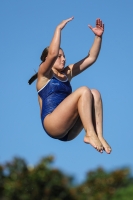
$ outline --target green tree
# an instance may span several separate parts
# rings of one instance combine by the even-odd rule
[[[9,162],[4,165],[0,165],[0,200],[132,200],[133,196],[133,179],[128,168],[118,169],[112,172],[107,172],[101,168],[99,168],[94,171],[89,171],[84,182],[79,185],[73,185],[73,177],[67,176],[57,169],[52,168],[51,166],[54,160],[54,157],[50,156],[45,158],[44,158],[34,167],[28,166],[24,159],[19,158],[15,158],[10,162]]]
[[[4,183],[3,185],[4,179],[3,168],[0,164],[0,198],[2,198],[4,190]]]
[[[130,178],[129,177],[130,173],[129,169],[125,168],[126,169],[116,170],[114,171],[109,173],[105,172],[102,168],[98,168],[96,171],[92,171],[88,173],[87,177],[84,183],[80,185],[77,189],[79,199],[82,200],[112,200],[112,198],[115,194],[120,188],[125,188],[129,186],[132,183]],[[127,198],[126,200],[128,200]]]
[[[42,159],[40,163],[36,166],[34,168],[28,167],[24,160],[20,159],[21,158],[16,158],[11,162],[6,164],[3,168],[5,176],[4,179],[3,184],[1,184],[1,189],[3,186],[3,199],[6,200],[69,200],[75,200],[75,197],[74,190],[70,188],[72,184],[72,177],[68,177],[63,174],[62,172],[57,169],[54,169],[50,168],[50,164],[52,163],[54,158],[50,155],[49,157]]]
[[[119,188],[121,189],[117,190],[112,199],[113,200],[133,200],[133,184],[131,185],[130,185],[127,187]]]

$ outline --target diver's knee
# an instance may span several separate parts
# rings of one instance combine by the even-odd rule
[[[91,93],[92,93],[94,98],[96,99],[94,100],[100,100],[101,99],[101,95],[99,91],[96,89],[91,89]]]
[[[91,91],[88,87],[84,86],[82,88],[81,86],[82,93],[81,94],[86,96],[87,95],[93,96],[92,95]]]

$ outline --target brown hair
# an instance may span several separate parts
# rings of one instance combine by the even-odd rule
[[[42,61],[40,65],[44,62],[45,62],[45,60],[48,54],[48,48],[50,47],[46,47],[43,51],[40,58],[41,60]],[[28,82],[29,84],[29,85],[33,83],[31,82],[33,82],[37,79],[38,75],[38,73],[35,74],[30,78]]]

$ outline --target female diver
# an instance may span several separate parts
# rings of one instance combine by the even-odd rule
[[[60,47],[61,39],[61,32],[67,23],[73,20],[73,17],[62,21],[56,28],[51,42],[49,47],[45,48],[41,56],[42,63],[40,64],[38,72],[29,80],[29,85],[36,79],[37,79],[36,87],[38,92],[38,99],[40,107],[41,119],[43,127],[45,131],[50,137],[64,141],[69,141],[74,139],[81,131],[84,128],[85,131],[84,142],[90,144],[98,151],[102,153],[104,149],[109,155],[111,152],[111,148],[103,137],[102,128],[103,130],[103,120],[102,101],[100,93],[95,89],[90,89],[84,86],[79,88],[73,92],[70,83],[71,79],[81,73],[95,62],[99,54],[101,46],[102,39],[102,35],[104,31],[104,25],[100,19],[96,19],[96,27],[93,28],[92,26],[88,25],[89,27],[95,35],[94,42],[87,56],[78,62],[65,67],[65,56],[63,51]]]

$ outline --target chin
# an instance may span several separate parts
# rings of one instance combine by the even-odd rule
[[[64,69],[64,67],[58,69],[59,71],[63,71]]]

